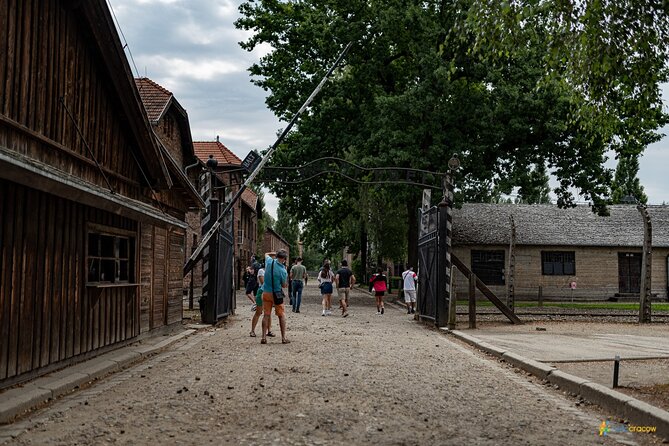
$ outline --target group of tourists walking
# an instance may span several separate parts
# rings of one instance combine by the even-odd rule
[[[266,345],[268,337],[275,337],[271,330],[271,313],[273,308],[279,321],[282,343],[286,344],[290,342],[286,336],[285,294],[284,289],[289,290],[289,302],[294,313],[300,313],[303,291],[308,279],[307,269],[302,263],[303,258],[297,257],[289,272],[286,266],[288,255],[284,249],[275,252],[265,253],[264,266],[253,258],[252,265],[248,266],[244,275],[246,297],[251,301],[253,314],[250,336],[256,337],[256,327],[262,314],[262,324],[261,343]],[[316,276],[322,298],[322,316],[332,315],[332,295],[336,289],[342,318],[349,317],[349,300],[351,288],[356,284],[356,278],[346,260],[342,260],[340,268],[334,272],[330,261],[326,259]],[[388,288],[388,280],[383,269],[379,268],[369,281],[369,290],[374,292],[377,310],[377,315],[384,315],[385,311],[383,299]],[[410,266],[402,275],[404,296],[408,314],[415,313],[417,275]]]
[[[340,269],[335,272],[332,271],[330,261],[326,259],[318,274],[317,278],[322,298],[322,316],[327,316],[332,314],[332,304],[331,299],[335,287],[337,290],[341,312],[342,317],[348,317],[349,298],[351,288],[357,280],[348,265],[347,260],[342,260]]]

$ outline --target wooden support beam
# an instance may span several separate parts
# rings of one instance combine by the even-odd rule
[[[469,278],[469,294],[468,292],[469,300],[469,329],[476,329],[476,280],[477,278],[475,274],[471,274]]]
[[[521,320],[485,285],[477,276],[476,279],[476,286],[513,324],[523,324]],[[456,267],[469,279],[474,274],[455,254],[451,253],[451,258],[452,264]]]

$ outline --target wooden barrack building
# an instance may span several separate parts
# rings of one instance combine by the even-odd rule
[[[0,3],[0,205],[0,388],[117,347],[145,333],[182,320],[182,269],[184,262],[185,211],[198,201],[165,151],[149,123],[108,7],[104,0],[5,0]]]

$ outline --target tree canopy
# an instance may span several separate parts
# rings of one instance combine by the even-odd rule
[[[667,52],[660,39],[667,36],[666,8],[624,1],[619,6],[610,1],[535,1],[457,0],[453,2],[402,0],[383,0],[375,2],[304,0],[300,1],[250,0],[241,5],[237,27],[254,33],[240,45],[248,51],[267,43],[273,50],[250,68],[254,83],[268,91],[267,106],[283,119],[293,116],[345,44],[355,42],[343,65],[272,158],[273,165],[294,166],[325,156],[338,156],[365,166],[398,166],[446,172],[448,159],[457,152],[462,164],[455,181],[459,200],[482,201],[520,187],[523,196],[543,200],[546,169],[560,182],[554,191],[561,206],[574,205],[574,190],[601,209],[609,200],[613,172],[604,165],[608,154],[638,156],[647,144],[660,138],[656,130],[668,121],[661,104],[659,83],[666,80]],[[415,228],[420,191],[399,185],[373,189],[373,197],[361,193],[361,186],[335,177],[320,177],[300,186],[278,183],[269,186],[298,220],[307,221],[306,232],[338,247],[362,244],[375,210],[404,220],[407,232],[399,244],[376,242],[377,247],[405,246]],[[396,229],[381,232],[381,236],[396,237]],[[624,39],[627,30],[638,39]],[[346,219],[356,222],[347,227]]]

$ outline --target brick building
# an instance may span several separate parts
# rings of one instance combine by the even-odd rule
[[[180,167],[174,170],[187,186],[191,195],[196,202],[196,206],[192,207],[186,215],[186,222],[188,226],[186,230],[185,247],[186,255],[189,256],[193,248],[193,243],[200,239],[200,212],[206,205],[199,193],[198,181],[202,163],[195,155],[187,112],[181,105],[170,91],[148,78],[136,78],[135,82],[148,117],[156,137],[166,152],[165,156],[170,165]],[[193,270],[193,274],[184,278],[184,288],[188,288],[192,277],[198,290],[202,285],[202,267],[200,261]]]
[[[264,235],[262,247],[263,254],[267,252],[275,252],[281,249],[283,249],[287,251],[289,255],[287,261],[287,265],[290,265],[290,247],[288,242],[271,228],[267,228]]]
[[[567,209],[560,209],[552,205],[464,204],[462,208],[453,210],[453,252],[481,278],[499,296],[506,296],[506,270],[508,266],[511,231],[510,214],[516,225],[515,269],[514,288],[517,299],[536,299],[541,286],[544,298],[606,299],[620,297],[634,297],[639,295],[643,233],[642,218],[635,206],[625,205],[610,206],[610,217],[601,217],[593,213],[588,205]],[[648,207],[653,226],[653,241],[652,294],[663,299],[668,297],[667,269],[669,261],[669,205]],[[468,286],[461,274],[456,273],[456,289],[466,294]],[[576,288],[571,290],[572,281]]]
[[[257,244],[257,211],[258,199],[257,194],[250,189],[246,189],[233,208],[235,240],[234,247],[234,255],[235,259],[234,274],[235,285],[238,289],[242,283],[242,278],[245,267],[251,263],[251,256],[256,252]],[[201,169],[205,168],[207,161],[211,155],[218,163],[215,169],[217,178],[225,187],[220,198],[222,203],[230,199],[238,190],[240,185],[243,181],[241,166],[242,161],[216,137],[216,141],[206,141],[194,142],[194,151],[201,164]],[[195,227],[199,226],[199,215],[189,215],[187,221]],[[188,246],[188,253],[192,252],[192,246]],[[199,284],[201,289],[201,272],[199,278]]]

